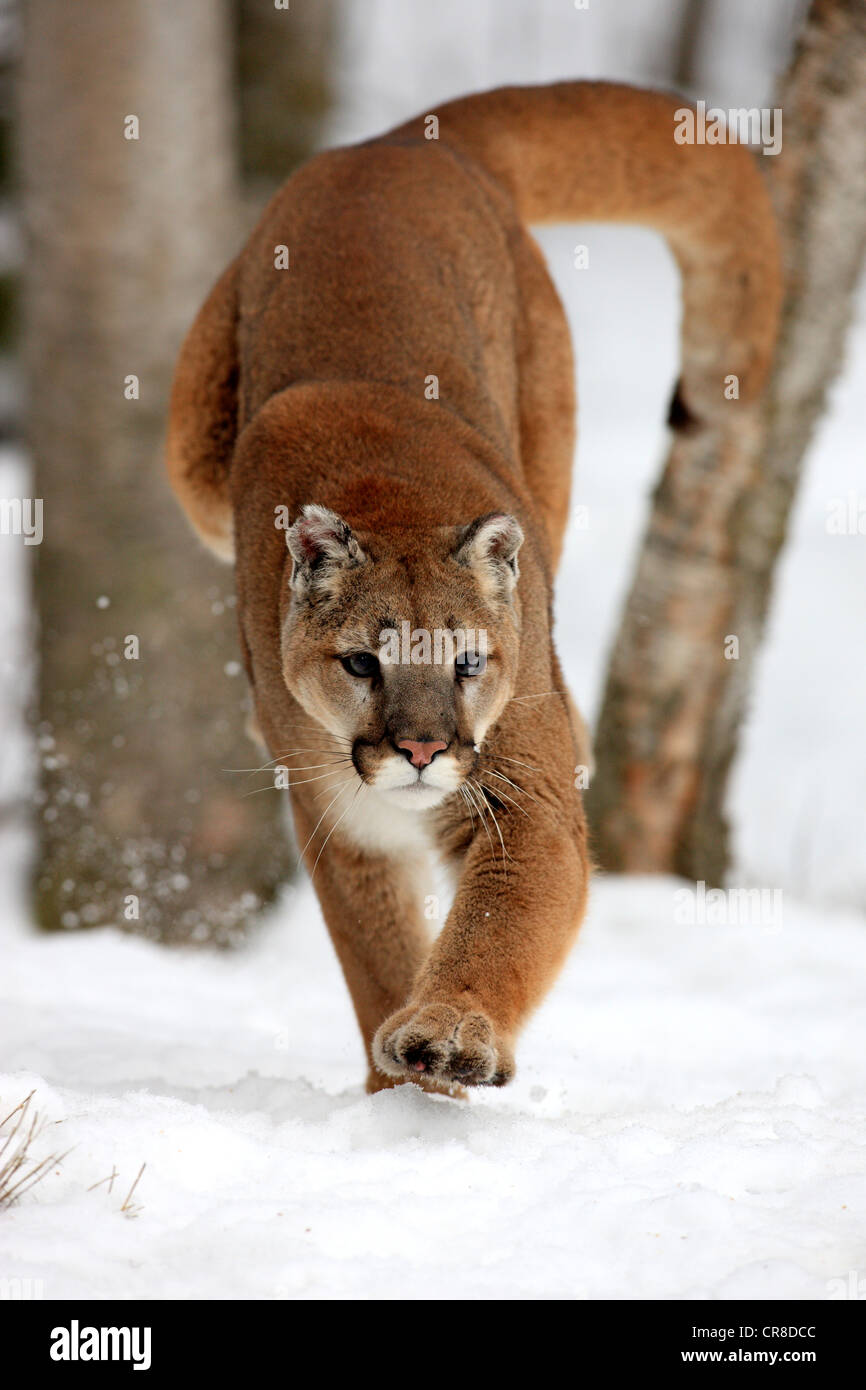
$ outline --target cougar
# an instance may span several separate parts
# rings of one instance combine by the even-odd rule
[[[205,301],[182,347],[172,393],[166,458],[173,486],[197,534],[235,569],[241,644],[259,729],[276,768],[286,769],[296,830],[352,999],[367,1055],[369,1091],[409,1081],[438,1092],[510,1081],[518,1032],[561,968],[584,914],[590,869],[577,768],[591,762],[585,730],[565,686],[552,639],[552,587],[568,518],[575,421],[573,357],[565,314],[528,224],[570,220],[637,221],[665,235],[683,278],[682,369],[670,421],[678,429],[726,410],[724,378],[737,374],[741,401],[755,400],[765,379],[777,329],[781,277],[775,221],[756,166],[745,146],[676,143],[678,97],[611,84],[575,82],[495,91],[455,101],[371,141],[319,154],[291,176]],[[434,938],[427,871],[436,860],[453,873],[454,903]]]

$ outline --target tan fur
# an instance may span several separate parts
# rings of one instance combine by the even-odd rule
[[[422,118],[366,145],[321,154],[289,179],[208,299],[181,352],[172,402],[167,459],[174,486],[197,532],[225,556],[234,547],[242,645],[260,727],[273,758],[291,768],[296,829],[356,1008],[374,1089],[411,1079],[433,1090],[508,1081],[518,1032],[557,974],[584,912],[588,872],[585,825],[574,769],[591,763],[585,728],[564,686],[551,637],[551,589],[567,519],[574,422],[573,365],[565,316],[525,220],[639,220],[666,233],[684,272],[684,360],[676,419],[725,410],[724,377],[738,374],[741,399],[754,399],[765,376],[775,335],[779,293],[777,236],[765,194],[749,153],[735,146],[678,146],[673,139],[676,98],[603,84],[570,83],[474,96],[439,109],[439,140],[425,140]],[[382,654],[381,633],[405,622],[414,630],[485,630],[490,649],[481,675],[443,664],[379,664],[371,675],[354,676],[345,664]],[[427,863],[437,857],[456,874],[455,903],[435,942],[424,908]],[[407,762],[413,747],[441,744],[427,766]],[[275,247],[289,247],[290,270],[274,269]]]

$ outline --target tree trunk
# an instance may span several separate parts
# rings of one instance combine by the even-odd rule
[[[704,25],[710,5],[710,0],[685,0],[680,8],[678,28],[676,32],[676,44],[673,62],[673,80],[677,87],[689,90],[696,85],[698,78],[700,44]]]
[[[242,735],[244,693],[233,612],[233,580],[192,539],[168,490],[160,453],[169,380],[183,331],[231,252],[237,233],[229,26],[221,0],[28,0],[21,78],[21,162],[28,247],[25,298],[30,444],[35,461],[35,494],[44,500],[44,536],[36,562],[40,671],[38,745],[44,775],[39,798],[42,855],[36,874],[38,918],[45,927],[113,923],[165,939],[236,940],[252,907],[271,896],[288,863],[275,796],[241,796],[254,783],[224,771],[261,761]]]
[[[331,104],[331,73],[335,34],[335,0],[291,0],[291,8],[277,8],[272,0],[234,0],[240,119],[240,150],[242,175],[257,202],[263,203],[302,161],[310,157],[319,144],[323,121]]]
[[[712,884],[722,881],[729,860],[724,795],[770,599],[773,571],[785,537],[802,461],[840,362],[866,243],[866,11],[861,0],[815,0],[777,104],[784,109],[783,150],[765,160],[783,237],[786,292],[780,341],[771,379],[762,402],[749,412],[733,402],[729,429],[693,428],[676,436],[659,487],[609,668],[596,742],[599,773],[587,799],[601,865],[622,871],[673,872]]]

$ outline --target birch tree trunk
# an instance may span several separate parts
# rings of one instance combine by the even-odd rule
[[[866,242],[866,7],[861,0],[815,0],[776,104],[785,111],[781,154],[763,159],[783,234],[786,291],[780,342],[768,390],[755,411],[733,406],[724,432],[681,421],[661,480],[609,667],[596,741],[598,774],[587,799],[599,862],[606,868],[638,872],[673,871],[695,880],[721,883],[728,861],[725,793],[771,595],[773,571],[785,537],[803,458],[840,364]]]
[[[25,296],[30,444],[35,463],[35,495],[44,500],[44,537],[36,563],[35,586],[39,617],[40,860],[36,875],[37,916],[45,927],[113,923],[166,939],[235,939],[251,909],[274,892],[288,862],[274,796],[242,797],[252,783],[224,771],[261,761],[243,736],[244,687],[238,655],[231,573],[211,560],[192,537],[169,492],[161,457],[168,384],[182,333],[237,242],[230,29],[223,0],[27,0],[21,81],[21,162],[28,247]]]

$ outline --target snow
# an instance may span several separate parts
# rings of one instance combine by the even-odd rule
[[[233,954],[172,951],[107,930],[41,940],[21,935],[6,943],[0,1000],[1,1098],[7,1108],[35,1086],[42,1116],[61,1123],[43,1136],[41,1153],[75,1146],[60,1168],[0,1220],[1,1274],[41,1281],[45,1297],[386,1299],[826,1297],[828,1281],[863,1265],[862,1211],[866,1196],[861,1088],[866,1030],[861,1002],[866,933],[855,915],[816,914],[786,905],[782,928],[676,926],[675,880],[597,883],[589,919],[564,975],[526,1033],[513,1087],[461,1103],[404,1088],[367,1098],[361,1090],[362,1063],[349,1004],[309,886],[293,889],[251,947]],[[134,1220],[119,1210],[143,1162]],[[88,1191],[115,1168],[117,1182]]]
[[[861,1096],[865,1047],[866,871],[864,832],[866,661],[862,632],[866,553],[863,537],[827,534],[827,503],[862,487],[866,301],[862,296],[845,370],[809,456],[730,799],[736,851],[733,881],[781,894],[782,914],[731,922],[684,923],[683,884],[671,879],[596,881],[589,916],[565,971],[523,1036],[514,1084],[461,1103],[404,1088],[367,1098],[357,1026],[310,886],[296,883],[244,948],[228,953],[165,949],[110,929],[39,938],[30,927],[24,872],[32,847],[14,809],[33,777],[30,745],[15,733],[0,765],[0,885],[0,1117],[31,1091],[47,1128],[33,1154],[72,1151],[20,1204],[0,1213],[0,1293],[29,1278],[45,1297],[371,1299],[679,1298],[823,1298],[853,1271],[865,1272],[866,1134]],[[558,589],[558,640],[568,678],[589,715],[596,713],[604,661],[665,442],[664,405],[676,372],[676,274],[658,240],[633,229],[585,227],[547,230],[542,239],[577,337],[581,407],[575,504],[588,507],[589,527],[572,529]],[[350,139],[415,110],[428,70],[404,62],[385,91],[370,81],[376,44],[404,47],[399,4],[376,2],[341,119]],[[21,541],[0,536],[0,576],[8,599],[0,617],[0,706],[14,725],[26,628]],[[487,68],[467,41],[447,93],[517,76],[512,43],[480,3],[470,13],[487,16]],[[560,44],[548,41],[533,80],[581,69]],[[18,459],[0,458],[0,494],[26,493]],[[444,30],[433,26],[424,62],[442,71]],[[598,29],[586,29],[586,66],[604,72]],[[143,1163],[133,1218],[120,1209]],[[590,246],[590,269],[574,269],[573,246]],[[545,5],[548,40],[564,21]]]

